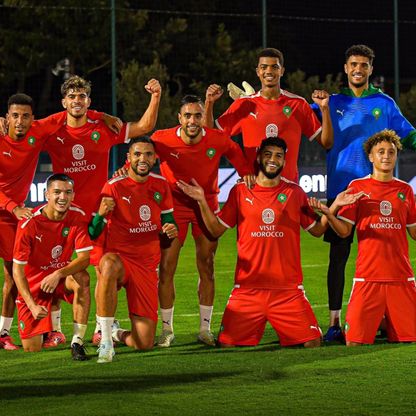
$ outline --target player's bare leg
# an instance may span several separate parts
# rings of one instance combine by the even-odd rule
[[[154,321],[148,318],[135,315],[131,315],[131,323],[132,327],[131,331],[127,331],[120,329],[116,331],[115,338],[121,342],[125,343],[126,345],[135,349],[142,350],[149,350],[153,348],[157,322]]]
[[[66,338],[62,331],[61,324],[61,314],[60,299],[53,299],[51,307],[51,311],[52,331],[44,335],[44,339],[43,346],[45,348],[52,348],[57,346],[66,342]]]
[[[303,344],[305,348],[313,348],[320,347],[321,345],[321,337],[319,337],[315,339],[310,341],[306,342]]]
[[[214,263],[214,258],[218,243],[217,241],[211,241],[204,235],[202,234],[195,238],[196,254],[196,261],[199,274],[198,293],[200,309],[200,326],[198,340],[208,345],[215,346],[215,340],[210,328],[215,292]]]
[[[43,335],[36,335],[36,336],[26,339],[22,339],[22,344],[25,352],[38,352],[42,350]]]
[[[10,332],[15,309],[15,303],[17,295],[17,288],[12,277],[12,261],[4,261],[4,267],[3,265],[4,273],[3,296],[2,311],[0,321],[0,349],[15,350],[19,348],[13,341],[10,336]]]
[[[86,355],[84,347],[83,348],[85,334],[87,327],[88,318],[90,307],[89,273],[84,270],[84,271],[77,273],[72,276],[68,276],[65,281],[65,288],[74,294],[73,307],[73,337],[71,343],[72,356],[74,360],[81,361],[88,359]]]
[[[176,270],[179,256],[182,245],[178,239],[173,239],[168,247],[161,249],[161,259],[159,267],[159,284],[158,289],[160,309],[162,321],[162,333],[158,340],[158,345],[162,347],[169,347],[174,340],[173,325],[173,317],[175,294],[174,277]]]
[[[96,289],[97,317],[100,323],[102,334],[99,351],[98,363],[104,363],[111,362],[114,354],[112,335],[112,327],[117,304],[117,289],[122,283],[124,276],[124,268],[121,259],[117,254],[111,253],[106,253],[101,259],[99,267],[100,271],[97,275],[98,280]]]

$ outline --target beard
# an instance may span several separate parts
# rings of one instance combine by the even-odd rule
[[[281,166],[274,172],[267,172],[265,164],[262,162],[261,161],[259,168],[262,173],[269,179],[273,179],[277,177],[281,172],[283,170],[283,166]]]

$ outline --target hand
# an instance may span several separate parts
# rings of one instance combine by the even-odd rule
[[[29,219],[33,217],[32,209],[27,207],[22,207],[16,206],[13,210],[13,214],[15,215],[18,220],[25,219]]]
[[[217,101],[223,94],[223,92],[222,87],[216,84],[212,84],[207,88],[206,93],[206,101],[213,102]]]
[[[148,82],[145,86],[146,91],[156,97],[158,97],[161,95],[162,89],[160,84],[159,81],[153,78],[148,81]]]
[[[5,117],[0,117],[0,135],[6,135],[8,132],[8,123]]]
[[[357,193],[353,194],[352,193],[352,188],[350,188],[338,194],[333,204],[334,205],[338,207],[349,205],[354,203],[359,199],[364,196],[370,196],[361,191]]]
[[[128,174],[128,169],[124,166],[120,168],[113,173],[113,179],[114,177],[123,176],[127,176]]]
[[[256,181],[256,176],[252,174],[248,174],[250,175],[246,175],[242,178],[246,186],[250,189],[254,188]]]
[[[321,201],[314,197],[309,197],[308,200],[309,206],[313,209],[318,212],[320,212],[325,215],[329,214],[330,212],[329,207],[321,202]]]
[[[48,309],[44,306],[36,304],[34,306],[30,308],[32,315],[35,319],[39,320],[46,317],[48,314]]]
[[[179,180],[176,184],[184,193],[193,199],[199,202],[203,201],[205,196],[204,195],[204,191],[203,189],[197,182],[193,177],[190,182],[194,185],[189,184],[182,180]]]
[[[177,237],[178,236],[178,232],[177,227],[173,224],[169,223],[165,223],[162,227],[162,232],[166,234],[167,235],[169,239],[173,239]]]
[[[122,120],[117,117],[104,113],[103,118],[103,120],[106,125],[113,133],[118,134],[119,134],[123,125],[123,124]]]
[[[229,96],[234,100],[238,99],[239,98],[248,96],[254,94],[255,92],[254,88],[247,82],[243,81],[242,85],[244,89],[244,90],[241,89],[234,84],[230,82],[227,86],[227,89],[229,93]]]
[[[328,107],[329,101],[329,97],[330,97],[329,93],[324,90],[314,90],[314,91],[312,94],[312,99],[320,108],[327,107]]]
[[[113,198],[111,197],[103,197],[101,201],[100,206],[98,211],[98,215],[105,217],[109,212],[113,210],[115,206],[115,202]]]
[[[58,285],[61,278],[61,277],[58,273],[58,271],[55,271],[44,278],[41,282],[40,286],[41,290],[47,293],[53,293]]]

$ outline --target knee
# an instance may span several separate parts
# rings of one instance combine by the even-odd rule
[[[310,341],[304,343],[304,347],[307,348],[313,348],[320,347],[321,345],[321,337],[314,339]]]
[[[85,270],[78,273],[74,274],[73,278],[77,283],[81,289],[89,289],[90,283],[90,278],[89,273]]]
[[[150,339],[146,341],[141,341],[140,344],[135,343],[134,348],[135,350],[146,351],[152,350],[154,346],[154,339]]]
[[[197,266],[199,271],[202,272],[201,277],[201,279],[208,278],[209,280],[213,280],[214,278],[214,253],[210,253],[209,255],[198,255],[197,258]]]
[[[123,266],[122,262],[117,254],[112,253],[108,253],[104,255],[100,262],[100,271],[99,280],[105,279],[106,280],[116,280],[119,275],[123,272]]]

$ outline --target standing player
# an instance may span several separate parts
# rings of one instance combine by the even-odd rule
[[[215,212],[219,210],[217,195],[219,191],[218,186],[218,171],[221,156],[226,156],[231,162],[241,176],[247,176],[252,172],[249,168],[239,145],[230,139],[228,135],[217,130],[203,128],[204,107],[202,101],[198,97],[188,95],[183,98],[181,107],[178,115],[180,126],[155,132],[152,137],[155,143],[157,153],[161,161],[161,173],[168,181],[171,187],[174,202],[175,216],[179,231],[179,238],[172,241],[170,245],[162,250],[159,279],[159,296],[162,320],[162,332],[157,345],[168,348],[174,339],[173,326],[173,317],[175,293],[174,282],[174,277],[181,248],[186,238],[188,226],[192,224],[192,235],[194,239],[196,248],[196,261],[199,274],[198,294],[200,309],[200,324],[198,340],[208,345],[215,345],[215,340],[210,328],[215,290],[214,279],[214,257],[217,246],[217,239],[211,235],[203,223],[198,206],[192,199],[182,193],[177,187],[178,180],[188,181],[195,177],[204,189],[210,207]]]
[[[232,188],[228,199],[217,218],[208,204],[202,188],[193,179],[194,187],[181,181],[180,188],[188,195],[198,201],[204,222],[213,236],[219,237],[229,228],[237,226],[237,244],[238,256],[235,277],[235,284],[224,313],[218,340],[222,346],[242,346],[257,345],[262,337],[266,322],[270,323],[278,334],[282,346],[302,344],[306,347],[320,346],[321,332],[311,307],[304,293],[302,283],[303,279],[300,258],[300,226],[318,238],[324,231],[325,227],[316,221],[316,216],[308,204],[307,196],[298,185],[280,176],[285,164],[286,142],[279,138],[266,138],[261,142],[257,158],[259,172],[255,186],[251,189],[243,184],[238,184]]]
[[[90,95],[91,91],[91,83],[78,76],[72,76],[61,85],[62,106],[66,109],[66,124],[47,140],[45,147],[51,158],[54,172],[62,172],[73,177],[77,187],[77,195],[74,200],[89,216],[93,211],[101,190],[108,178],[109,158],[111,147],[117,144],[128,142],[131,137],[140,136],[149,132],[155,127],[161,94],[161,87],[157,80],[151,79],[145,87],[151,96],[150,102],[146,111],[138,121],[124,124],[118,134],[109,130],[102,120],[93,120],[88,117],[87,111],[91,103]],[[54,332],[48,336],[47,345],[51,345],[64,341],[60,336],[60,321],[56,318]],[[101,241],[97,241],[91,256],[91,264],[97,265],[102,254]],[[97,324],[94,344],[99,343],[99,328]],[[53,312],[56,317],[60,317],[60,310]]]
[[[364,195],[354,203],[340,209],[337,218],[326,207],[316,201],[316,207],[321,209],[327,216],[329,223],[336,233],[345,238],[351,233],[355,224],[358,238],[358,251],[355,278],[347,310],[345,329],[346,342],[348,346],[372,344],[381,321],[384,315],[388,340],[394,342],[416,342],[416,291],[414,274],[409,259],[409,251],[406,228],[412,239],[416,240],[416,211],[413,190],[408,184],[393,177],[398,152],[402,147],[399,136],[392,130],[383,130],[369,138],[365,143],[365,151],[373,167],[372,174],[360,179],[353,180],[349,185],[350,193],[360,193]],[[333,204],[339,206],[339,196]]]
[[[14,350],[18,348],[13,342],[10,336],[10,330],[14,313],[17,290],[12,277],[12,268],[13,248],[18,219],[28,219],[32,217],[32,209],[23,206],[35,173],[38,157],[46,138],[55,131],[64,123],[65,117],[64,113],[55,114],[45,119],[33,121],[33,99],[25,94],[20,93],[11,96],[8,101],[8,112],[6,116],[8,127],[7,133],[0,141],[0,223],[1,227],[0,240],[0,256],[4,261],[4,274],[3,299],[0,323],[0,349]]]
[[[74,326],[74,335],[71,343],[72,359],[83,361],[87,359],[83,345],[83,340],[87,325],[90,302],[90,298],[88,274],[80,273],[89,265],[89,252],[92,248],[87,229],[87,218],[82,210],[70,204],[74,198],[74,184],[72,179],[62,174],[56,174],[48,177],[46,192],[47,204],[35,210],[31,219],[21,220],[18,227],[13,256],[13,274],[19,293],[17,301],[18,309],[19,330],[24,350],[28,352],[40,351],[43,343],[43,334],[52,329],[51,316],[51,306],[53,298],[62,298],[73,304]],[[75,249],[78,258],[70,260]]]
[[[96,295],[97,299],[97,317],[101,327],[102,335],[99,351],[98,363],[111,362],[114,354],[112,335],[112,329],[117,301],[117,290],[125,286],[131,323],[131,331],[120,330],[114,331],[114,338],[136,349],[152,349],[157,324],[158,304],[158,282],[157,269],[160,259],[160,244],[159,233],[165,233],[170,240],[178,235],[173,216],[173,203],[169,185],[164,177],[150,173],[156,161],[156,156],[153,142],[147,136],[131,140],[127,156],[130,164],[127,175],[115,178],[106,183],[101,193],[102,199],[99,211],[91,223],[90,233],[95,237],[104,226],[104,216],[108,219],[107,234],[104,249],[105,253],[100,262]]]
[[[368,137],[386,128],[394,130],[402,140],[404,146],[416,150],[416,132],[413,126],[406,120],[393,100],[379,89],[368,83],[373,70],[373,60],[375,56],[373,50],[364,45],[354,45],[346,50],[344,70],[348,79],[348,88],[343,89],[340,93],[331,95],[329,105],[334,132],[334,145],[327,153],[327,198],[329,206],[341,191],[345,190],[350,181],[362,177],[371,173],[371,165],[363,149],[363,144]],[[330,243],[330,255],[327,278],[330,318],[330,326],[324,338],[328,341],[340,340],[343,338],[340,325],[346,263],[348,259],[353,238],[353,232],[346,238],[340,238],[330,227],[325,234],[324,240]],[[320,111],[317,105],[313,106],[320,117]]]
[[[302,135],[312,140],[316,139],[325,149],[330,149],[333,143],[332,129],[328,106],[328,93],[321,91],[315,91],[312,97],[321,109],[323,115],[322,128],[317,118],[306,101],[301,97],[280,88],[280,78],[284,75],[283,55],[278,49],[268,48],[261,51],[258,56],[257,75],[261,82],[261,90],[256,94],[235,100],[224,114],[215,121],[216,126],[230,135],[242,134],[245,154],[250,164],[256,165],[256,150],[264,137],[281,137],[288,143],[288,152],[286,158],[286,165],[282,173],[285,178],[298,182],[298,172],[297,163],[300,143]],[[207,89],[206,101],[207,125],[213,126],[213,118],[212,114],[214,102],[223,94],[220,86],[212,85]]]

